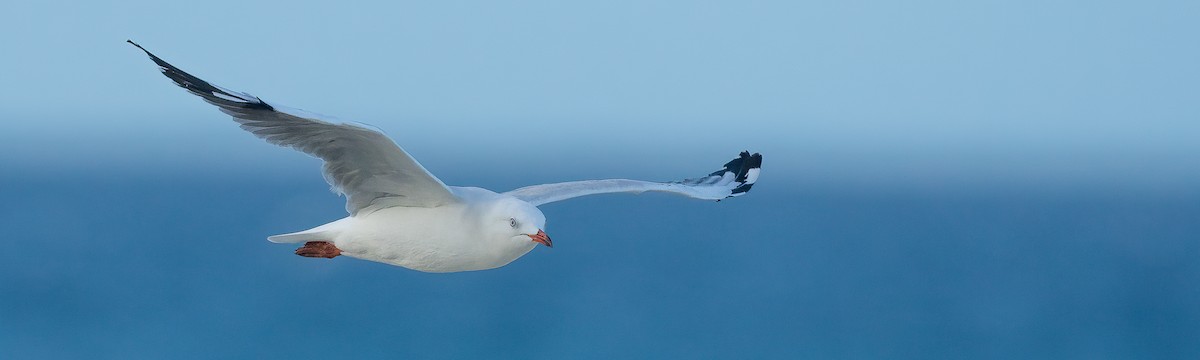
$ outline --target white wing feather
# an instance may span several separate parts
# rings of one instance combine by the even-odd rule
[[[588,180],[528,186],[504,193],[529,202],[535,206],[582,196],[609,193],[638,193],[650,191],[674,193],[694,198],[718,201],[727,198],[746,194],[757,180],[760,171],[762,156],[756,153],[752,155],[748,152],[742,152],[739,157],[727,163],[722,169],[700,178],[669,182],[656,182],[622,179]]]

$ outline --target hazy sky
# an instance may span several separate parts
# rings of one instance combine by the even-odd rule
[[[14,176],[73,174],[152,176],[163,172],[260,174],[263,167],[315,176],[315,161],[263,144],[237,129],[227,117],[172,85],[125,39],[132,39],[200,78],[274,102],[381,127],[448,182],[484,167],[499,174],[540,172],[553,179],[606,176],[670,178],[705,171],[745,148],[765,153],[767,174],[790,183],[862,184],[900,187],[969,188],[1007,185],[1190,193],[1199,179],[1200,49],[1195,45],[1200,7],[1195,1],[1114,2],[1078,1],[915,1],[901,2],[689,1],[343,2],[152,1],[90,2],[8,1],[0,18],[1,57],[0,162]]]

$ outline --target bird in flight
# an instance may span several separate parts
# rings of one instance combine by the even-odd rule
[[[539,244],[552,248],[551,238],[544,232],[546,217],[536,206],[587,195],[613,193],[668,192],[699,199],[718,200],[743,195],[749,191],[759,176],[762,156],[744,151],[721,169],[701,177],[669,182],[657,182],[620,179],[591,180],[535,185],[500,193],[476,187],[447,186],[380,131],[360,124],[334,122],[313,114],[268,103],[256,96],[219,87],[191,75],[168,63],[132,41],[127,41],[146,53],[174,83],[232,116],[241,128],[270,143],[295,149],[323,160],[323,176],[336,192],[344,195],[349,216],[308,230],[267,237],[270,242],[304,244],[294,252],[300,256],[322,258],[345,256],[394,265],[425,272],[455,272],[491,269],[503,266],[531,251]]]

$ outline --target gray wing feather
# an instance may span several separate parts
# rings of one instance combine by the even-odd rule
[[[324,160],[323,172],[326,180],[334,190],[347,196],[346,210],[353,215],[367,208],[374,209],[393,206],[433,207],[459,200],[447,187],[383,133],[359,124],[333,123],[302,111],[271,105],[252,95],[222,88],[195,77],[164,61],[135,43],[129,42],[143,51],[158,65],[164,74],[178,85],[218,107],[221,111],[234,117],[241,128],[270,143],[295,149]]]

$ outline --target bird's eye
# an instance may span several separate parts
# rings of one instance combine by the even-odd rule
[[[510,218],[510,226],[515,228],[516,226],[517,228],[517,222],[514,218]]]

